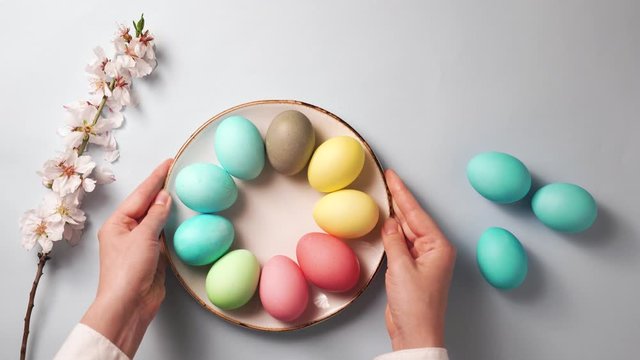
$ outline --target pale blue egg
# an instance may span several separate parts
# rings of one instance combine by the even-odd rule
[[[225,170],[218,166],[208,163],[196,163],[187,166],[179,171],[175,181],[175,188],[179,199],[188,207],[193,210],[203,213],[208,213],[220,211],[228,208],[236,201],[238,192],[237,188],[233,179]]]
[[[506,290],[515,288],[521,285],[525,279],[528,271],[528,260],[526,252],[519,240],[510,232],[505,229],[497,227],[491,227],[484,232],[478,242],[476,255],[477,263],[481,273],[487,282],[496,288]]]
[[[214,141],[214,146],[218,160],[227,172],[235,177],[245,180],[250,180],[256,178],[261,172],[264,166],[265,158],[265,149],[264,142],[259,131],[252,122],[241,116],[236,115],[227,118],[221,121],[216,130]]]
[[[547,226],[555,230],[563,232],[580,232],[585,230],[592,226],[597,217],[597,206],[595,201],[591,194],[580,186],[568,183],[553,183],[545,186],[538,190],[534,195],[532,199],[532,209],[538,219]]]
[[[467,176],[470,183],[475,190],[484,197],[492,201],[499,203],[512,203],[525,197],[529,191],[531,186],[531,176],[526,166],[518,159],[508,154],[499,152],[485,152],[477,155],[470,160],[467,166]]]
[[[201,214],[188,219],[181,224],[176,230],[174,235],[173,242],[174,248],[177,255],[183,262],[189,265],[198,266],[209,264],[215,261],[227,252],[233,242],[235,234],[233,226],[230,221],[221,216],[209,214]]]

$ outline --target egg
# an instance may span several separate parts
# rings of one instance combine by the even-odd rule
[[[237,178],[245,180],[250,180],[256,178],[261,172],[264,166],[265,154],[264,143],[259,131],[252,122],[241,116],[235,115],[222,120],[218,126],[214,138],[214,146],[218,160],[224,169],[230,174]]]
[[[174,233],[173,242],[174,248],[177,255],[183,262],[189,265],[198,266],[209,264],[221,257],[229,248],[233,242],[235,233],[233,226],[230,221],[221,216],[208,214],[201,214],[190,218],[180,224]]]
[[[526,252],[519,240],[510,232],[505,229],[497,227],[491,227],[484,232],[478,241],[476,257],[478,266],[482,275],[488,283],[496,288],[506,290],[516,288],[522,284],[526,277],[528,269],[528,262]]]
[[[340,136],[331,138],[320,145],[313,154],[308,167],[308,179],[311,186],[321,192],[331,192],[344,188],[353,182],[359,175],[364,165],[365,157],[364,151],[359,141],[349,136]]]
[[[267,156],[270,163],[276,171],[286,175],[294,175],[300,172],[306,165],[312,155],[315,144],[315,133],[312,124],[306,116],[299,111],[289,110],[281,113],[276,116],[268,128],[265,138],[265,143]]]
[[[492,201],[499,203],[513,203],[525,197],[529,191],[531,186],[531,176],[526,166],[518,159],[508,154],[499,152],[485,152],[477,155],[470,160],[467,166],[467,177],[472,187],[482,196]]]
[[[209,271],[206,278],[205,288],[209,299],[213,304],[222,309],[227,310],[236,309],[246,304],[253,296],[257,288],[260,275],[260,266],[258,260],[250,251],[243,249],[239,249],[230,252],[215,262]]]
[[[298,242],[296,249],[296,254],[298,263],[306,279],[318,287],[331,292],[344,292],[352,289],[358,282],[360,275],[360,267],[358,259],[354,251],[345,243],[336,237],[324,233],[313,232],[304,235]]]
[[[377,224],[379,217],[379,210],[374,200],[367,194],[361,191],[350,189],[345,189],[324,195],[316,204],[313,211],[313,217],[318,226],[328,233],[337,237],[345,239],[349,239],[361,237],[369,233]]]
[[[532,208],[534,213],[539,220],[548,227],[561,232],[580,232],[585,230],[592,226],[597,217],[597,206],[595,201],[591,194],[580,186],[568,183],[553,183],[545,186],[538,190],[534,195],[532,199]]]
[[[198,212],[205,213],[217,212],[228,208],[236,201],[238,192],[237,188],[233,179],[225,170],[213,164],[207,163],[195,163],[182,168],[176,177],[175,184],[175,188],[177,196],[187,207]]]
[[[294,320],[301,316],[307,307],[309,296],[309,291],[307,282],[301,270],[295,262],[286,256],[279,255],[273,257],[264,265],[260,279],[259,292],[261,302],[264,308],[271,316],[282,321],[289,322]]]

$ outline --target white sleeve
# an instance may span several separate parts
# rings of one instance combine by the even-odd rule
[[[442,348],[418,348],[416,349],[410,349],[393,352],[378,356],[373,360],[448,360],[448,354],[446,349]]]
[[[78,323],[71,332],[55,356],[53,360],[130,360],[128,356],[122,352],[119,348],[108,339],[98,332],[85,324]]]

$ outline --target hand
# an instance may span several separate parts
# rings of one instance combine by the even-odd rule
[[[166,260],[161,251],[159,235],[170,212],[171,200],[169,195],[162,187],[172,160],[166,160],[128,197],[103,225],[98,234],[100,253],[100,272],[98,289],[96,298],[80,322],[91,327],[109,339],[127,355],[133,357],[149,324],[156,314],[165,295],[165,274]]]
[[[394,350],[429,347],[444,347],[444,327],[449,285],[451,280],[456,253],[454,248],[442,233],[435,222],[422,208],[395,172],[386,170],[385,175],[393,200],[395,218],[388,218],[382,229],[383,243],[387,256],[386,289],[388,301],[385,315],[387,327]]]

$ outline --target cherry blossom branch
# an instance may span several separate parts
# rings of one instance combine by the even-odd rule
[[[38,208],[29,210],[20,218],[23,248],[30,250],[37,244],[42,248],[38,253],[38,267],[31,289],[24,322],[23,335],[19,359],[25,360],[31,319],[37,289],[46,263],[49,259],[54,242],[64,239],[73,246],[79,241],[85,225],[86,215],[80,208],[83,197],[94,190],[96,185],[107,184],[115,181],[115,177],[110,169],[97,165],[90,155],[85,154],[90,143],[104,148],[104,161],[113,162],[118,158],[119,153],[113,131],[121,126],[124,119],[121,113],[122,108],[130,104],[130,90],[132,79],[145,77],[153,71],[156,65],[154,38],[144,27],[144,16],[133,22],[135,36],[131,36],[129,27],[120,26],[113,41],[115,52],[114,58],[108,58],[100,46],[94,50],[96,58],[87,68],[92,99],[65,106],[68,113],[67,125],[58,132],[64,137],[65,150],[54,158],[47,160],[39,174],[42,178],[42,183],[49,190]]]
[[[30,322],[32,311],[34,304],[35,296],[40,279],[43,274],[43,269],[46,263],[50,258],[47,253],[41,252],[37,254],[39,259],[36,273],[29,296],[27,311],[24,320],[24,324],[22,341],[20,353],[20,359],[23,360],[26,358],[26,353],[28,337],[30,330]]]
[[[103,94],[101,101],[99,105],[96,113],[91,123],[93,127],[96,125],[101,115],[105,105],[109,97]],[[86,149],[90,138],[89,134],[85,134],[83,137],[82,143],[78,146],[77,151],[78,155],[82,155]],[[108,86],[109,91],[113,91],[116,83],[116,79],[113,79]]]

